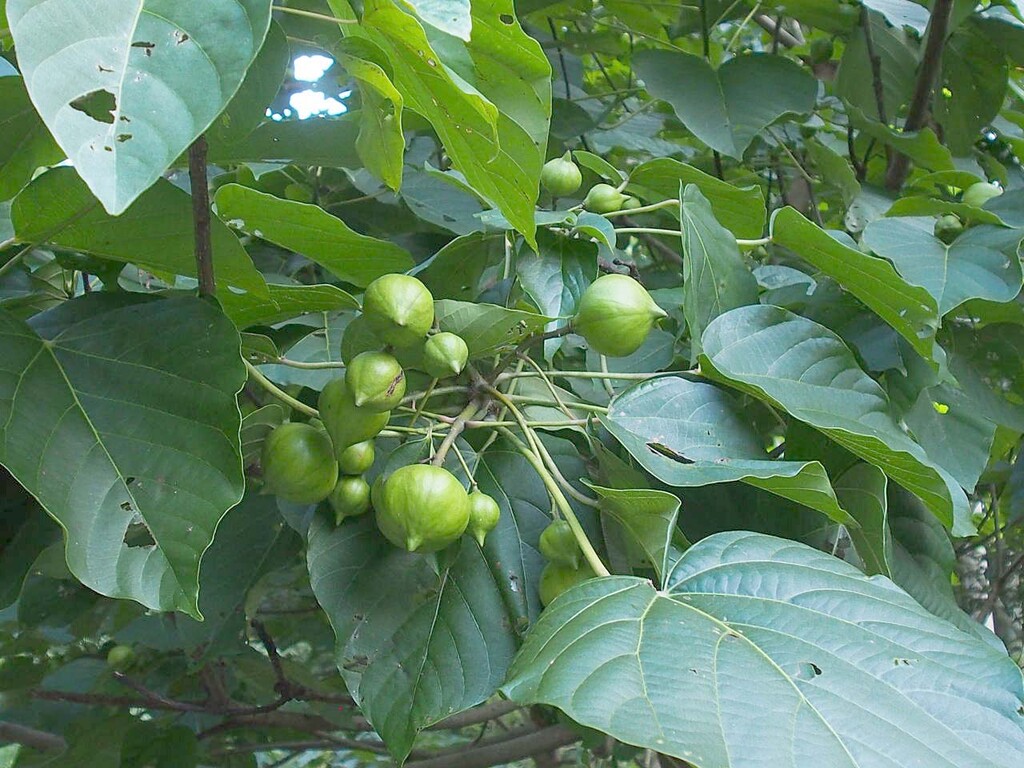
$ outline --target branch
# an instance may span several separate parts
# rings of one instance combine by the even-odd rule
[[[532,755],[545,753],[576,742],[581,738],[579,734],[562,726],[552,726],[542,730],[469,749],[461,750],[457,753],[450,753],[423,760],[406,763],[406,768],[486,768],[528,758]]]
[[[904,132],[911,132],[919,130],[925,125],[929,105],[937,76],[940,70],[942,53],[947,35],[948,24],[954,0],[934,0],[929,20],[926,44],[907,117],[903,127]],[[898,151],[894,151],[886,173],[886,186],[891,189],[901,188],[909,170],[909,158]]]
[[[795,36],[780,25],[776,23],[776,21],[766,14],[761,13],[753,15],[753,20],[760,26],[772,35],[783,45],[788,48],[792,48],[802,44]]]
[[[430,727],[431,730],[450,729],[456,729],[485,722],[511,713],[520,707],[511,701],[498,700],[493,702],[469,709],[451,716]]]
[[[466,426],[467,421],[480,409],[480,406],[474,398],[458,415],[452,422],[447,434],[431,460],[431,464],[438,467],[442,466],[448,453],[458,437],[462,433]]]
[[[64,751],[67,747],[67,743],[61,736],[8,722],[0,722],[0,741],[18,744],[40,751]]]
[[[207,142],[201,134],[189,148],[189,172],[191,189],[195,240],[195,254],[200,296],[208,297],[215,293],[216,287],[213,266],[210,202],[207,169]]]

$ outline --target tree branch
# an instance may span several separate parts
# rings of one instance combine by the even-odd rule
[[[500,700],[481,705],[450,716],[429,728],[433,730],[444,730],[456,729],[485,722],[508,714],[519,709],[518,705],[510,701]]]
[[[930,14],[926,43],[911,102],[903,128],[906,133],[919,130],[925,125],[934,86],[940,70],[942,54],[946,38],[953,0],[934,0]],[[886,174],[886,186],[891,189],[899,189],[903,184],[909,170],[909,158],[894,150]]]
[[[406,768],[485,768],[524,759],[536,754],[548,753],[555,749],[574,743],[581,738],[579,734],[562,726],[552,726],[545,729],[491,743],[483,744],[471,749],[464,749],[456,753],[449,753],[423,760],[406,763]]]
[[[191,188],[195,242],[195,254],[200,296],[212,296],[216,289],[213,264],[211,229],[211,214],[207,170],[207,142],[201,134],[189,148],[189,172]]]
[[[61,751],[67,748],[67,743],[61,736],[8,722],[0,722],[0,741],[18,744],[40,751]]]

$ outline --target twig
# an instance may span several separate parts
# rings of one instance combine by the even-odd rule
[[[358,24],[358,20],[348,19],[340,19],[332,16],[285,6],[273,5],[271,10],[334,24]]]
[[[308,416],[315,418],[319,418],[319,412],[313,408],[292,397],[278,387],[272,382],[254,366],[243,358],[243,362],[246,368],[253,379],[263,387],[266,391],[292,408]]]
[[[447,434],[431,460],[431,464],[435,466],[442,466],[448,453],[458,436],[462,433],[466,426],[466,422],[481,408],[480,404],[474,399],[466,406],[452,422]]]
[[[478,706],[450,716],[434,725],[429,727],[429,730],[453,730],[489,721],[496,718],[504,716],[519,709],[518,705],[510,701],[500,700]]]
[[[67,748],[67,743],[64,738],[58,735],[46,732],[9,722],[0,722],[0,741],[22,745],[38,751],[60,751]]]
[[[204,136],[200,135],[189,148],[189,173],[191,190],[195,243],[196,268],[199,285],[199,295],[206,297],[213,296],[216,289],[213,265],[210,200],[207,170],[207,143]]]
[[[754,16],[752,20],[772,35],[782,45],[788,48],[792,48],[800,45],[800,41],[794,36],[766,14],[761,13]]]
[[[405,768],[487,768],[524,759],[536,754],[541,754],[578,741],[581,737],[575,732],[563,726],[552,726],[545,729],[491,744],[482,745],[476,748],[407,763]]]
[[[920,130],[925,124],[928,112],[928,107],[941,64],[942,54],[947,34],[949,20],[954,0],[934,0],[930,14],[926,44],[919,69],[914,91],[903,128],[904,132],[912,132]],[[902,187],[909,169],[909,158],[896,150],[892,155],[886,174],[886,185],[890,190]]]

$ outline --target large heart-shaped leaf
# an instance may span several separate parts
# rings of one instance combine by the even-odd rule
[[[930,217],[881,218],[869,224],[864,233],[864,242],[876,253],[891,261],[904,279],[927,290],[937,302],[940,314],[944,315],[973,297],[998,302],[1011,301],[1021,290],[1022,270],[1017,251],[1024,232],[985,224],[970,228],[948,245],[933,235],[934,219]]]
[[[335,527],[333,522],[318,516],[310,526],[307,557],[312,587],[336,634],[338,667],[358,705],[398,760],[406,758],[418,730],[487,699],[502,681],[515,649],[515,639],[496,578],[476,543],[464,537],[455,555],[440,569],[434,558],[405,552],[390,545],[377,530],[373,520],[366,517]]]
[[[0,461],[65,529],[67,565],[86,586],[107,596],[133,599],[156,610],[181,610],[201,619],[197,603],[199,563],[223,514],[240,500],[244,486],[239,440],[240,418],[235,396],[246,380],[237,331],[213,304],[195,298],[151,299],[135,294],[95,294],[64,304],[25,323],[0,310],[0,342],[5,350],[0,366]]]
[[[192,200],[187,193],[165,180],[158,181],[119,217],[105,212],[79,176],[71,168],[55,168],[38,177],[15,197],[11,213],[18,238],[25,242],[48,242],[102,258],[132,263],[160,274],[196,276]],[[245,289],[253,301],[266,301],[268,290],[264,280],[236,236],[218,218],[211,221],[211,237],[214,254],[214,267],[221,295],[229,293],[228,286]]]
[[[844,244],[808,220],[793,208],[786,207],[776,213],[772,220],[772,241],[791,250],[815,267],[831,277],[884,320],[912,344],[917,352],[927,359],[931,357],[938,320],[937,304],[927,291],[905,281],[890,264]]]
[[[342,280],[362,287],[383,274],[406,271],[414,264],[408,252],[394,243],[360,234],[349,227],[341,219],[331,215],[318,206],[286,200],[236,184],[229,184],[219,189],[215,199],[219,216],[238,228],[305,256],[325,267]]]
[[[741,416],[738,405],[728,393],[708,383],[675,376],[665,376],[642,382],[616,397],[601,422],[622,445],[653,475],[667,484],[678,487],[694,487],[727,482],[742,481],[818,510],[839,522],[851,522],[848,514],[839,506],[824,469],[819,462],[775,461],[769,459],[754,430]]]
[[[28,91],[40,115],[83,178],[110,214],[120,214],[148,188],[219,115],[241,84],[247,70],[260,49],[270,23],[270,0],[207,0],[198,4],[171,0],[10,0],[6,11]]]
[[[59,162],[64,155],[40,119],[31,102],[20,76],[0,77],[0,134],[5,138],[0,147],[0,200],[7,200],[14,196],[31,178],[37,168]]]
[[[705,373],[767,401],[822,432],[853,453],[884,470],[894,480],[922,498],[932,511],[960,536],[972,532],[966,496],[953,478],[930,460],[921,447],[902,430],[895,419],[886,392],[858,366],[852,352],[834,332],[810,320],[773,306],[752,306],[735,309],[717,318],[704,333],[701,367]]]
[[[813,108],[817,89],[815,80],[794,62],[782,56],[766,55],[739,56],[729,60],[715,71],[704,57],[674,51],[646,50],[633,57],[633,67],[651,95],[669,102],[684,125],[699,139],[712,149],[738,159],[763,129],[785,115],[808,113]]]
[[[937,768],[1011,768],[1024,762],[1024,687],[1018,667],[1000,651],[931,615],[885,578],[869,579],[847,563],[804,545],[760,534],[732,532],[713,535],[692,547],[676,564],[664,592],[633,576],[585,581],[556,600],[531,630],[512,668],[504,691],[517,702],[555,705],[574,720],[628,743],[673,755],[698,768],[726,768],[760,764],[841,768],[890,768],[917,764]]]

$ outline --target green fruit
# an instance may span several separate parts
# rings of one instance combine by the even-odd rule
[[[369,485],[362,476],[342,476],[327,500],[335,513],[336,524],[340,524],[345,518],[362,515],[369,510],[371,501],[371,490]]]
[[[360,475],[366,472],[373,465],[375,457],[374,442],[370,439],[351,445],[339,452],[338,459],[340,472],[345,475]]]
[[[834,51],[834,41],[830,38],[821,37],[813,40],[810,45],[809,58],[812,64],[822,64],[832,59]]]
[[[282,498],[300,504],[314,504],[326,498],[334,488],[338,475],[338,467],[330,439],[326,433],[308,424],[296,423],[285,423],[273,430],[264,441],[262,456],[263,479],[267,489]]]
[[[304,203],[312,203],[315,199],[315,194],[313,189],[309,186],[305,184],[295,183],[290,183],[285,187],[284,194],[286,199],[293,201]]]
[[[542,533],[539,540],[539,551],[549,562],[573,568],[579,567],[581,552],[577,540],[568,522],[563,519],[558,519],[549,524]]]
[[[969,186],[962,196],[962,201],[964,204],[980,208],[989,200],[1002,195],[1003,191],[999,186],[985,182],[979,182]]]
[[[623,202],[620,210],[634,210],[638,208],[642,207],[642,202],[638,198],[631,196],[627,196]]]
[[[123,671],[129,668],[133,663],[135,659],[135,653],[132,647],[127,645],[115,645],[108,653],[106,659],[108,666],[117,671]]]
[[[351,360],[346,368],[345,382],[356,406],[375,412],[388,411],[399,405],[406,392],[406,379],[402,367],[393,356],[384,352],[368,351],[359,354]]]
[[[627,198],[614,187],[603,182],[592,186],[582,204],[587,210],[598,213],[610,213],[620,210]]]
[[[614,357],[625,357],[636,351],[643,343],[657,321],[666,316],[665,312],[658,306],[639,282],[626,275],[608,274],[597,279],[585,291],[580,301],[574,323],[574,330],[584,337],[592,349],[604,355]]]
[[[571,152],[567,151],[562,157],[553,159],[544,164],[541,172],[540,183],[553,197],[561,197],[574,194],[582,185],[582,174],[579,168],[571,159]]]
[[[399,274],[389,274],[376,279],[367,287],[364,297],[363,312],[371,328],[383,341],[396,347],[408,347],[422,342],[434,321],[433,297],[427,288],[415,277]]]
[[[579,569],[555,563],[548,563],[541,572],[539,588],[539,594],[542,605],[546,607],[560,595],[578,584],[595,577],[593,570],[585,562]]]
[[[469,357],[469,350],[465,341],[456,334],[443,331],[428,338],[424,348],[423,357],[423,368],[432,378],[441,379],[459,375],[465,367]]]
[[[487,534],[495,528],[500,518],[500,508],[495,500],[490,496],[480,491],[475,491],[469,495],[470,508],[468,529],[482,548]]]
[[[963,224],[956,215],[948,214],[940,217],[936,222],[934,226],[934,235],[945,243],[951,243],[964,229]]]
[[[321,392],[318,403],[319,412],[338,456],[348,447],[375,437],[389,422],[390,412],[377,412],[356,406],[343,378],[337,378],[329,382]]]
[[[431,465],[417,464],[402,467],[389,476],[384,482],[375,504],[376,522],[383,535],[394,545],[412,552],[426,553],[441,550],[459,538],[466,530],[470,517],[469,497],[461,483],[448,470]]]

